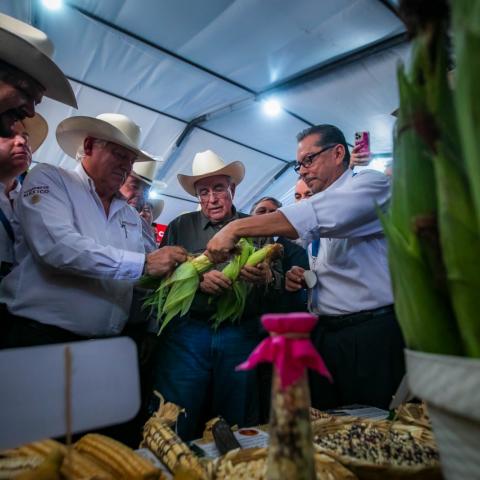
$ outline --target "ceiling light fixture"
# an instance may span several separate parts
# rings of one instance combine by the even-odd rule
[[[279,115],[282,109],[280,102],[277,100],[272,98],[262,102],[262,107],[265,114],[269,116],[275,116]]]
[[[63,4],[63,0],[42,0],[43,6],[51,10],[58,10],[62,8]]]

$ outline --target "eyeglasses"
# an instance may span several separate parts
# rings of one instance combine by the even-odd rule
[[[201,201],[205,201],[209,200],[211,194],[214,198],[218,198],[222,196],[229,190],[229,186],[227,185],[217,185],[211,190],[206,189],[202,189],[196,193],[198,197]]]
[[[302,166],[307,169],[311,166],[315,159],[317,157],[326,151],[336,146],[338,144],[332,144],[324,147],[324,148],[317,152],[308,155],[304,157],[303,161],[297,163],[294,167],[294,171],[298,174]]]

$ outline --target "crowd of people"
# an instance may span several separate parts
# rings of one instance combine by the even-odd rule
[[[235,194],[244,178],[245,168],[241,161],[228,163],[212,150],[197,153],[192,160],[192,174],[178,174],[179,185],[199,202],[200,210],[180,215],[169,224],[159,247],[155,241],[151,224],[163,210],[163,200],[148,200],[148,192],[155,180],[156,160],[141,148],[139,126],[126,115],[107,113],[95,117],[75,116],[63,120],[55,130],[59,147],[78,162],[75,170],[66,170],[42,161],[31,169],[32,153],[42,144],[48,131],[47,122],[34,110],[44,95],[76,108],[76,100],[67,78],[51,59],[52,45],[42,31],[0,13],[0,238],[1,281],[0,285],[1,347],[10,348],[68,342],[132,334],[138,343],[144,383],[144,409],[151,411],[156,408],[156,390],[167,400],[184,407],[187,415],[179,419],[178,431],[186,441],[200,435],[207,419],[220,415],[233,425],[245,426],[267,421],[269,371],[235,371],[235,367],[244,361],[265,334],[260,327],[260,315],[272,311],[309,311],[319,317],[312,339],[335,380],[331,383],[313,373],[310,380],[313,407],[325,409],[357,403],[386,408],[404,373],[402,336],[395,318],[385,239],[376,209],[386,209],[390,196],[390,179],[382,173],[367,169],[355,174],[350,167],[368,162],[367,156],[349,148],[342,132],[333,125],[317,125],[299,133],[297,141],[295,204],[284,206],[275,198],[265,196],[254,203],[249,216],[235,209]],[[141,275],[166,277],[190,255],[205,253],[217,265],[202,275],[199,289],[187,314],[175,317],[158,338],[153,316],[140,308],[146,292],[135,286]],[[221,271],[241,237],[253,237],[257,248],[274,241],[283,245],[284,257],[276,262],[243,267],[239,277],[251,286],[241,319],[212,328],[212,298],[231,287],[231,282]]]

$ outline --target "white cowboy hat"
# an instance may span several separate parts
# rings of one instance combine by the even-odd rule
[[[42,144],[46,138],[48,133],[48,125],[45,119],[37,112],[34,117],[31,118],[27,117],[20,121],[28,135],[29,139],[28,142],[30,146],[32,153],[36,151]]]
[[[131,174],[150,186],[154,183],[156,170],[160,162],[154,160],[147,161],[136,163],[134,165]],[[144,150],[143,153],[147,154]]]
[[[44,95],[77,109],[77,104],[73,90],[67,78],[59,68],[51,59],[54,48],[52,43],[45,33],[19,20],[0,13],[0,59],[27,74],[41,84],[45,89]]]
[[[150,203],[152,206],[152,215],[153,223],[159,217],[162,212],[164,208],[164,200],[162,199],[149,199],[147,203]]]
[[[207,150],[196,154],[193,160],[192,167],[192,175],[177,174],[177,178],[181,186],[192,196],[196,196],[194,185],[201,179],[217,175],[225,175],[231,177],[233,183],[237,185],[243,180],[245,172],[244,164],[239,161],[235,161],[227,165],[221,157],[211,150]]]
[[[65,153],[75,159],[79,148],[83,146],[85,138],[89,136],[117,144],[135,152],[137,155],[136,161],[152,161],[152,158],[142,151],[139,146],[140,138],[140,127],[125,115],[112,113],[104,113],[96,117],[80,116],[76,116],[65,119],[58,126],[56,132],[57,142]]]

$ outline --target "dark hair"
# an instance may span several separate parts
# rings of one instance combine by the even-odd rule
[[[282,203],[278,200],[272,197],[265,196],[256,201],[252,206],[250,210],[250,215],[252,214],[258,205],[260,203],[264,201],[269,201],[271,202],[278,208],[282,207]]]
[[[350,161],[350,153],[344,134],[338,127],[327,124],[323,124],[310,127],[297,134],[297,142],[301,142],[306,137],[312,135],[319,135],[320,139],[317,145],[321,146],[329,144],[340,144],[344,146],[345,151],[345,155],[343,159],[343,163],[346,168],[348,168]]]

